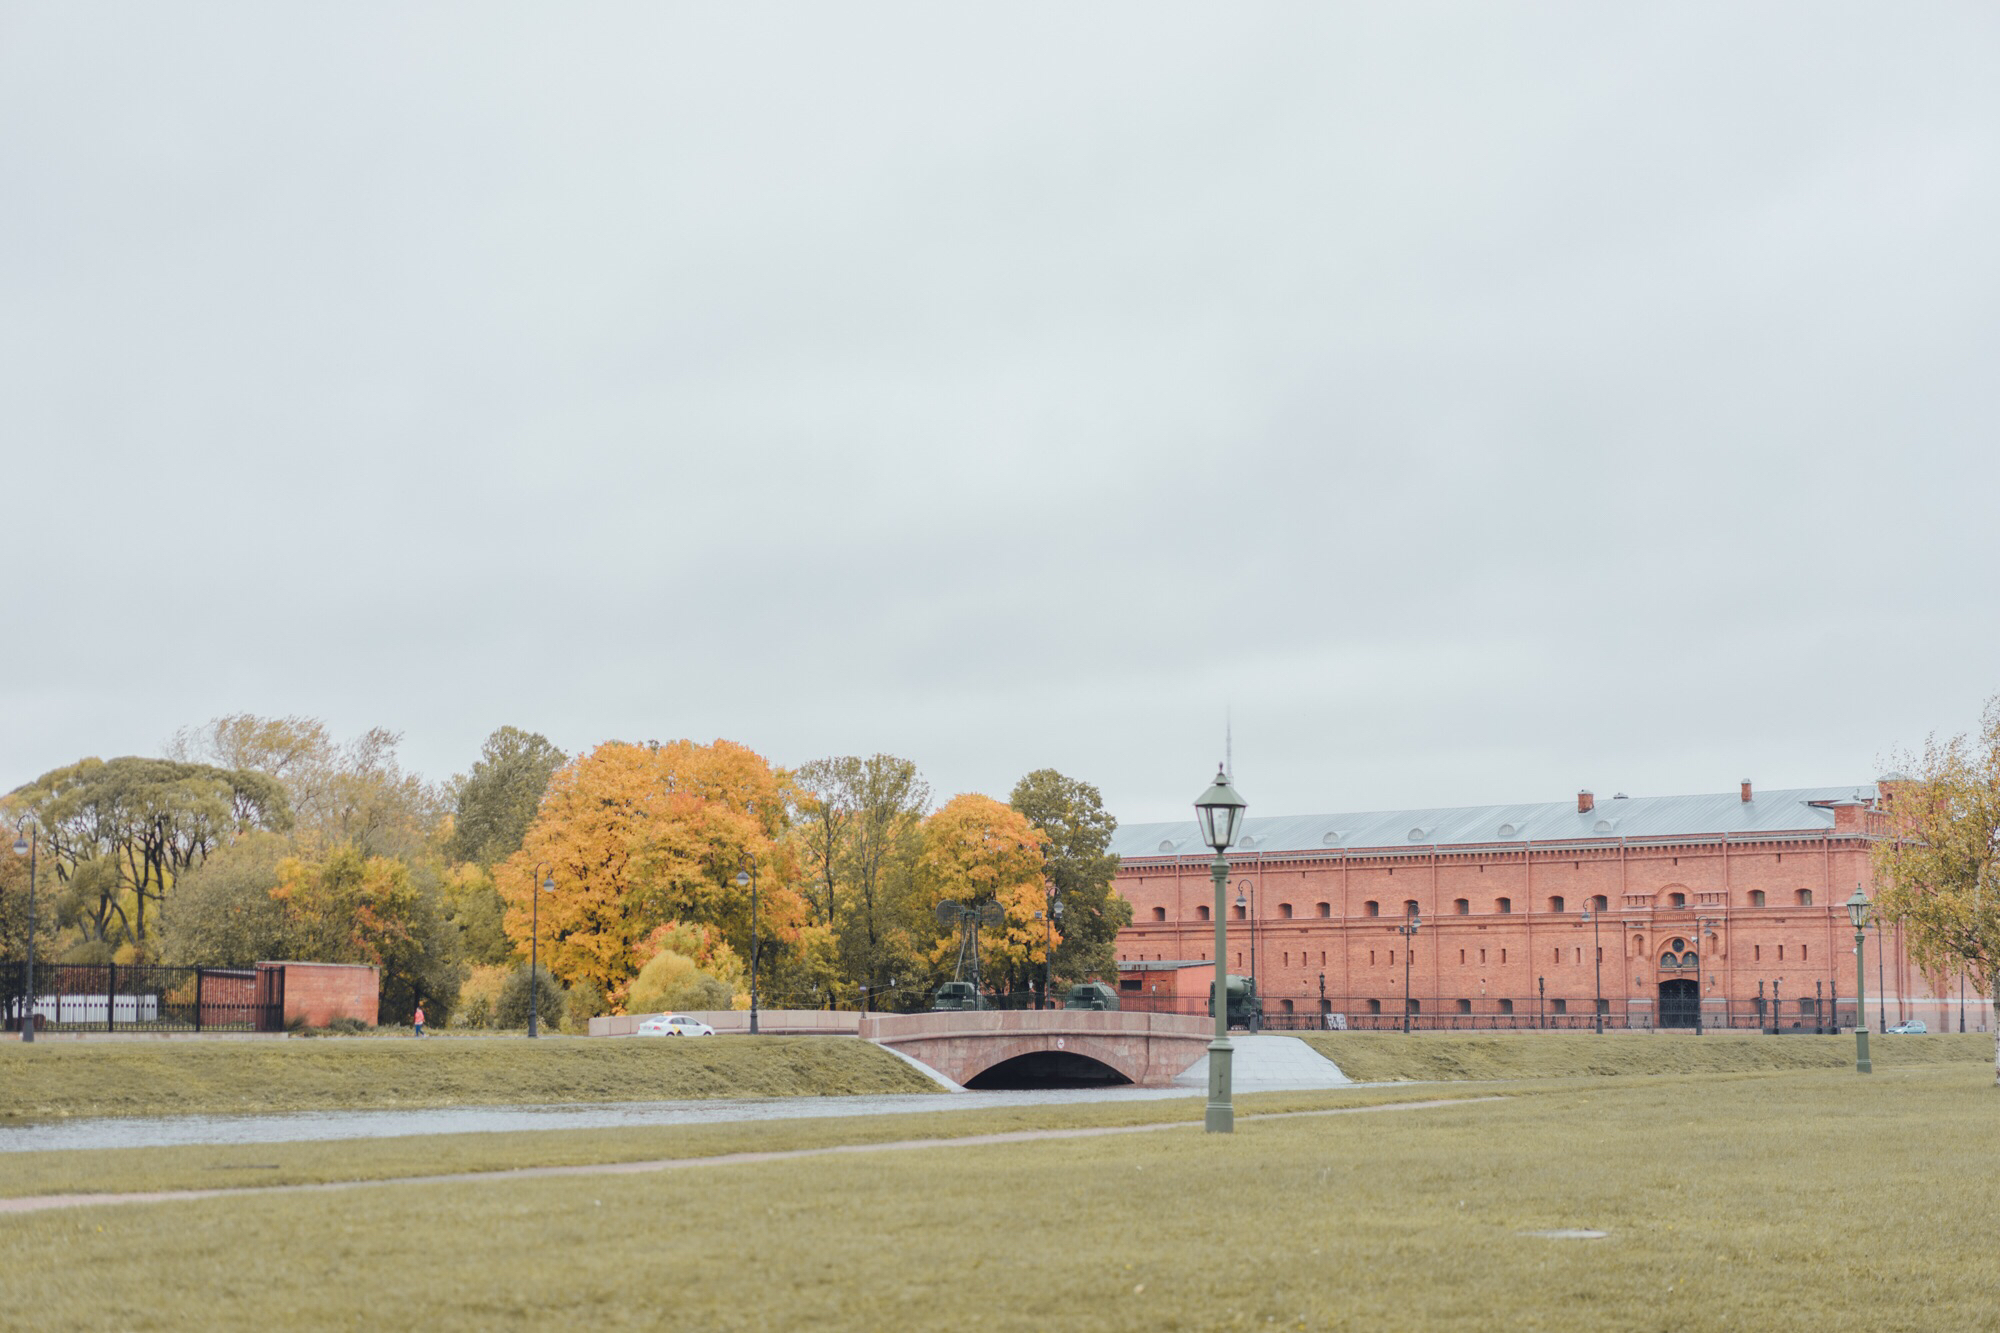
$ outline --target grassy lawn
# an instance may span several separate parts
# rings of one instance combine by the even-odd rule
[[[1403,1033],[1295,1033],[1357,1081],[1562,1078],[1582,1076],[1649,1075],[1851,1068],[1856,1054],[1853,1035],[1767,1035],[1733,1032],[1703,1034],[1628,1032],[1585,1033],[1517,1032],[1474,1035]],[[1871,1036],[1871,1058],[1878,1068],[1962,1061],[1992,1063],[1995,1040],[1988,1034],[1937,1034],[1920,1036]]]
[[[63,1211],[0,1219],[0,1263],[8,1278],[0,1325],[23,1327],[375,1326],[516,1327],[1155,1329],[1259,1328],[1940,1330],[1994,1327],[1990,1184],[2000,1173],[2000,1098],[1982,1064],[1893,1065],[1866,1079],[1838,1069],[1520,1084],[1503,1100],[1375,1116],[1245,1120],[1234,1137],[1206,1137],[1191,1125],[1154,1134],[724,1166],[663,1174],[370,1188]],[[879,1125],[760,1126],[758,1147],[828,1130],[845,1137]],[[1604,1240],[1549,1240],[1521,1232],[1578,1227],[1607,1231]],[[1034,1109],[1049,1122],[1110,1108]]]
[[[328,1039],[258,1042],[0,1042],[0,1123],[53,1117],[346,1109],[937,1091],[935,1084],[894,1056],[860,1039],[824,1037],[735,1037],[703,1040],[471,1039]]]
[[[1034,1129],[1200,1122],[1203,1098],[1193,1094],[1181,1099],[1057,1106],[980,1107],[969,1097],[965,1109],[869,1117],[785,1120],[772,1122],[432,1135],[319,1142],[0,1153],[0,1198],[63,1193],[108,1193],[373,1180],[550,1165],[569,1165],[717,1156],[737,1152],[807,1149],[833,1145],[966,1136]],[[1368,1087],[1325,1092],[1261,1093],[1236,1099],[1244,1115],[1490,1095],[1485,1088],[1412,1091],[1404,1088]]]

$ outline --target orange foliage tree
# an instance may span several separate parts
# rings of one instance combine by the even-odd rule
[[[1043,849],[1046,838],[1023,814],[983,794],[961,794],[926,819],[916,877],[921,908],[931,914],[945,900],[973,906],[996,901],[1005,913],[1001,926],[980,931],[981,971],[988,983],[1005,990],[1018,989],[1042,963],[1051,934],[1058,945],[1063,937],[1034,915],[1047,909]],[[959,946],[955,932],[941,935],[929,952],[933,970],[941,975],[949,971]]]
[[[750,894],[733,877],[751,863],[757,868],[760,968],[780,964],[797,945],[808,915],[791,852],[778,838],[786,823],[789,792],[785,777],[746,747],[722,739],[707,746],[684,740],[665,744],[606,742],[556,772],[521,849],[495,870],[496,885],[506,905],[505,929],[523,956],[529,953],[532,884],[551,872],[556,889],[542,896],[540,908],[541,959],[566,984],[589,979],[620,1005],[653,930],[670,921],[711,925],[743,960],[751,954]]]

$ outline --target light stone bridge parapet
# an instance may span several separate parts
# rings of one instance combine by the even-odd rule
[[[1061,1052],[1099,1062],[1139,1086],[1166,1086],[1204,1056],[1214,1028],[1208,1016],[1054,1009],[1050,1010],[950,1011],[909,1014],[882,1014],[821,1010],[761,1010],[759,1028],[767,1035],[855,1035],[892,1048],[962,1085],[1008,1059],[1044,1052]],[[748,1032],[747,1011],[690,1011],[688,1015],[714,1027],[720,1036]],[[649,1014],[592,1017],[591,1036],[630,1036]]]

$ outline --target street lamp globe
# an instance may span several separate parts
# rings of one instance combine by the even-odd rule
[[[1845,905],[1853,925],[1857,932],[1863,930],[1867,923],[1872,904],[1866,897],[1861,887],[1857,885],[1853,895],[1847,900]]]
[[[1201,795],[1195,803],[1200,831],[1204,843],[1219,854],[1235,843],[1240,830],[1247,804],[1234,789],[1227,774],[1219,765],[1216,777],[1210,788]]]
[[[544,893],[551,894],[555,892],[556,886],[552,874],[545,877],[541,887]]]
[[[27,856],[29,849],[25,836],[18,836],[13,844],[13,851],[16,856]]]
[[[747,871],[739,871],[734,878],[734,882],[739,888],[748,887],[750,881],[750,877]]]

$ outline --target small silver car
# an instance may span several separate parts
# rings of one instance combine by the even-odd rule
[[[1928,1027],[1924,1020],[1912,1019],[1887,1029],[1888,1034],[1928,1034]]]
[[[715,1028],[685,1015],[664,1014],[654,1016],[643,1021],[637,1029],[637,1035],[660,1036],[715,1036]]]

